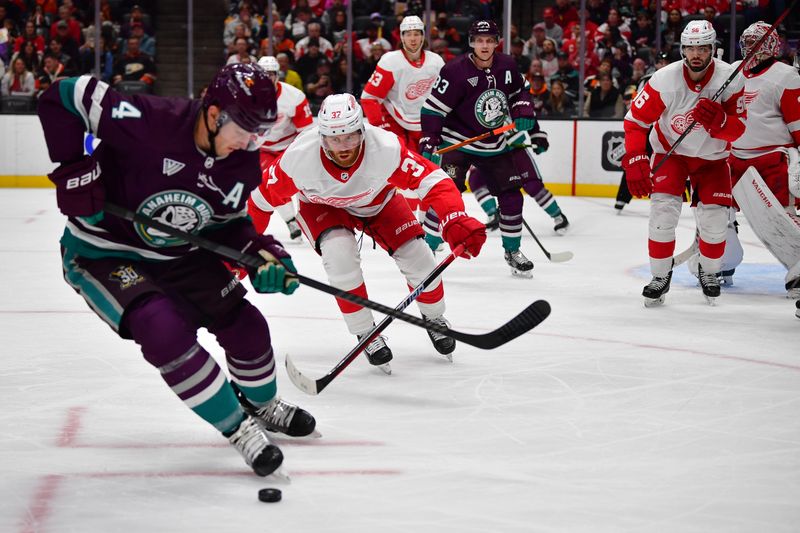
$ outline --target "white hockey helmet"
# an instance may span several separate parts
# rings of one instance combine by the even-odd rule
[[[414,30],[418,30],[422,32],[424,37],[425,31],[425,26],[423,22],[419,17],[415,15],[411,15],[403,18],[399,26],[400,36],[406,31]]]
[[[323,100],[317,117],[320,135],[329,136],[341,135],[358,131],[364,131],[363,119],[363,115],[361,107],[356,100],[354,96],[348,93],[330,95]]]
[[[710,22],[706,20],[692,20],[686,25],[681,34],[680,45],[680,52],[681,56],[688,65],[688,62],[685,56],[684,49],[685,46],[703,46],[707,45],[711,47],[711,56],[708,62],[700,71],[705,70],[710,64],[716,50],[716,32]]]
[[[275,56],[262,56],[258,61],[258,65],[268,72],[276,72],[276,73],[280,71],[280,66]]]
[[[747,27],[742,34],[739,41],[742,54],[744,57],[753,52],[752,60],[747,62],[750,64],[744,66],[748,69],[759,64],[767,59],[780,56],[782,51],[782,44],[780,39],[775,31],[770,31],[772,26],[762,21],[758,21]],[[754,46],[768,31],[769,33],[757,50],[753,51]]]

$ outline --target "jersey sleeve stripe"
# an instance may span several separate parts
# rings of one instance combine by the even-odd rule
[[[89,121],[92,132],[97,132],[103,109],[102,105],[102,101],[109,87],[106,83],[99,80],[91,96],[91,107],[89,113]]]
[[[793,133],[794,132],[800,130],[800,120],[796,120],[796,121],[788,123],[787,126],[788,130]]]
[[[423,107],[420,112],[422,114],[439,116],[440,117],[446,117],[446,114],[429,108],[427,107]]]
[[[260,189],[260,187],[258,187],[252,191],[251,195],[251,199],[255,205],[261,210],[267,212],[273,212],[274,210],[273,206],[267,201]]]
[[[67,110],[77,116],[80,116],[74,104],[74,91],[75,84],[78,78],[73,77],[62,80],[59,84],[59,95],[62,103]]]
[[[83,98],[86,92],[86,90],[89,84],[93,79],[92,77],[86,75],[78,78],[74,86],[73,101],[75,108],[83,120],[87,130],[91,128],[91,126],[86,108],[83,102]]]
[[[436,169],[423,178],[416,189],[417,194],[420,198],[424,198],[436,184],[445,179],[450,179],[448,175],[441,169]]]
[[[436,110],[441,113],[449,114],[452,110],[452,108],[448,106],[441,101],[432,94],[430,94],[427,99],[422,109],[429,108]]]

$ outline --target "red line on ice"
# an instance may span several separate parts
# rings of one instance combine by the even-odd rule
[[[19,529],[19,533],[36,533],[44,530],[43,525],[50,514],[52,501],[56,491],[65,477],[61,475],[48,475],[41,478],[40,482],[27,507],[28,511],[23,519]]]

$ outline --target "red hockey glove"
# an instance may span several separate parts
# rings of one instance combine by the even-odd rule
[[[59,209],[64,215],[80,217],[93,217],[96,222],[102,219],[102,215],[105,196],[104,188],[100,179],[101,171],[99,163],[91,156],[85,156],[79,160],[68,163],[63,163],[47,176],[56,185],[57,203]]]
[[[653,185],[650,173],[650,165],[648,156],[644,153],[633,153],[625,155],[622,165],[626,173],[626,179],[629,191],[634,197],[646,197],[653,191]]]
[[[443,238],[447,241],[451,249],[455,249],[459,244],[464,244],[464,251],[460,256],[468,259],[478,255],[486,239],[486,228],[484,224],[462,211],[456,211],[448,214],[442,221],[440,225]]]
[[[725,125],[727,117],[723,107],[720,103],[711,100],[707,98],[701,98],[693,111],[693,117],[699,123],[713,136],[721,130]]]

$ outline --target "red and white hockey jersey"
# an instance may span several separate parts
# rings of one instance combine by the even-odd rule
[[[747,109],[747,126],[743,135],[733,142],[732,155],[742,159],[749,159],[779,150],[783,147],[792,147],[800,145],[800,76],[795,68],[780,62],[776,62],[759,73],[741,73],[744,78],[744,102]],[[737,66],[739,61],[731,66]]]
[[[379,61],[374,72],[366,84],[361,96],[362,100],[371,98],[382,102],[389,114],[406,130],[421,131],[420,111],[444,62],[438,54],[428,51],[422,51],[420,67],[411,63],[401,49],[385,53]]]
[[[298,134],[299,132],[313,124],[313,118],[306,95],[297,88],[283,82],[279,82],[277,92],[277,118],[270,130],[260,150],[272,153],[276,153],[285,150]]]
[[[359,157],[351,167],[343,168],[334,164],[322,150],[317,127],[304,131],[268,170],[268,178],[253,192],[252,200],[256,207],[269,212],[270,207],[285,204],[296,192],[300,201],[323,204],[343,209],[355,216],[368,217],[376,215],[396,192],[395,188],[416,190],[419,196],[441,216],[464,209],[462,198],[449,177],[441,168],[406,148],[396,135],[390,132],[365,124],[365,137]]]
[[[624,120],[626,151],[645,153],[648,126],[654,125],[650,135],[650,141],[655,153],[665,154],[693,120],[693,110],[701,97],[712,98],[733,71],[733,66],[714,57],[703,78],[698,83],[691,80],[683,61],[674,62],[655,72],[634,101]],[[743,79],[738,75],[725,90],[719,99],[727,115],[725,125],[716,137],[711,137],[707,131],[698,123],[675,150],[676,154],[713,160],[726,158],[729,154],[731,141],[741,135],[745,113],[743,94]]]

